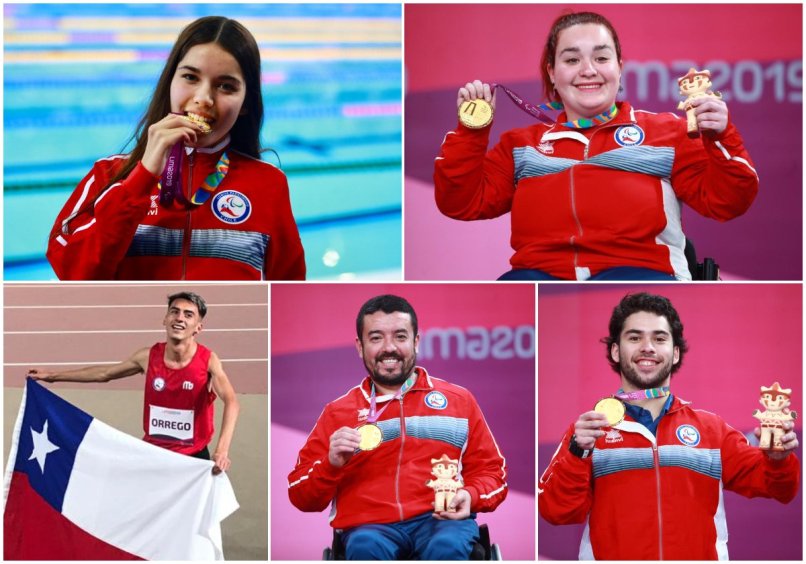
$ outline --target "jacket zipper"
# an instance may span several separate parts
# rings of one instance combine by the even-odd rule
[[[191,230],[191,212],[188,208],[186,212],[186,222],[183,234],[182,255],[182,268],[181,279],[185,281],[186,277],[187,263],[189,256],[190,243],[192,231]],[[189,154],[189,167],[187,192],[186,199],[189,201],[192,196],[193,176],[193,171],[195,154],[195,150]]]
[[[574,253],[573,264],[576,276],[576,270],[578,267],[578,256],[579,252],[576,246],[576,240],[577,236],[581,237],[583,234],[583,230],[577,213],[575,201],[575,193],[574,170],[572,166],[570,172],[570,188],[571,210],[573,218],[577,228],[577,235],[572,235],[570,238],[570,244]]]
[[[663,533],[661,499],[660,467],[657,442],[653,443],[653,456],[656,475],[657,493],[658,527],[659,525],[659,560],[663,560]]]
[[[579,266],[578,262],[579,252],[576,243],[576,237],[583,237],[583,229],[577,213],[575,199],[574,167],[570,167],[570,195],[572,216],[577,228],[577,235],[571,235],[569,243],[573,250],[573,264],[575,275]],[[589,142],[585,145],[583,155],[583,162],[587,159],[591,140],[587,140]]]
[[[652,445],[653,453],[653,461],[656,475],[657,497],[657,503],[659,535],[659,560],[664,560],[663,549],[663,523],[661,499],[661,484],[660,469],[659,452],[657,442],[657,437],[660,431],[660,422],[655,434],[656,438]],[[667,410],[666,416],[677,411],[670,406],[669,412]]]
[[[405,420],[403,410],[403,396],[399,397],[400,407],[400,435],[401,439],[398,463],[396,472],[395,483],[395,492],[397,504],[399,509],[400,521],[404,521],[404,515],[402,503],[400,496],[400,488],[399,486],[402,460],[406,434],[405,429]]]

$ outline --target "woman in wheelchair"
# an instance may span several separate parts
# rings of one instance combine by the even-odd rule
[[[461,220],[491,219],[511,212],[512,270],[498,278],[504,280],[690,280],[692,276],[685,258],[685,239],[681,219],[682,202],[706,217],[725,222],[746,212],[756,197],[759,179],[739,132],[730,120],[726,103],[716,96],[701,96],[688,102],[698,127],[690,136],[686,120],[669,113],[657,114],[634,109],[627,101],[615,101],[621,85],[623,63],[618,35],[610,22],[599,14],[586,12],[563,15],[554,22],[542,54],[541,69],[543,86],[549,105],[539,109],[563,109],[556,122],[503,86],[475,80],[458,89],[457,103],[460,113],[470,105],[495,107],[497,95],[503,93],[541,122],[503,133],[499,143],[487,153],[490,124],[461,120],[456,130],[447,134],[435,163],[435,201],[444,215]],[[707,81],[708,71],[695,71],[693,76]],[[680,79],[681,92],[685,90],[689,75]]]

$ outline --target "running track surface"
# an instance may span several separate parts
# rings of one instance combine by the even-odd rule
[[[268,394],[268,293],[266,285],[222,284],[135,284],[93,285],[39,284],[6,284],[4,292],[4,386],[22,388],[27,368],[40,367],[46,370],[78,368],[85,365],[121,362],[138,349],[166,339],[162,322],[167,310],[167,296],[178,291],[195,291],[205,299],[208,309],[198,341],[217,353],[237,393]],[[110,390],[142,388],[142,379],[134,377],[101,384],[59,384],[65,387],[90,387]]]

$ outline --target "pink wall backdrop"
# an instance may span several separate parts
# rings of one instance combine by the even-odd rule
[[[758,406],[759,387],[777,381],[793,390],[793,409],[799,412],[803,410],[802,285],[796,284],[643,285],[572,286],[541,284],[538,290],[538,399],[538,473],[544,472],[562,436],[579,414],[590,410],[596,401],[618,389],[619,380],[605,359],[605,347],[599,340],[605,336],[612,309],[626,293],[642,291],[664,295],[672,301],[684,325],[684,334],[690,348],[672,382],[672,393],[693,403],[695,407],[717,413],[731,425],[745,433],[751,432],[757,421],[750,416]],[[801,494],[787,506],[765,499],[749,500],[731,492],[724,492],[730,537],[728,545],[731,558],[758,560],[802,559],[802,509]],[[538,554],[553,558],[576,558],[581,531],[579,526],[551,526],[540,518],[538,529]],[[786,538],[782,543],[761,543],[758,538]],[[803,426],[798,419],[796,430],[801,435]]]
[[[459,222],[439,215],[433,200],[433,163],[445,133],[456,127],[455,102],[457,88],[474,79],[505,83],[533,103],[543,102],[538,65],[544,41],[552,21],[567,9],[597,11],[612,21],[619,34],[625,63],[622,97],[638,108],[658,112],[675,110],[678,99],[675,79],[693,66],[712,70],[715,87],[722,92],[756,166],[761,182],[760,194],[748,214],[725,224],[706,219],[685,208],[683,225],[701,256],[715,257],[726,277],[759,280],[801,280],[802,266],[802,5],[682,5],[442,4],[406,4],[405,9],[405,57],[407,88],[405,119],[405,238],[405,279],[493,279],[509,268],[509,214],[494,221]],[[507,101],[499,104],[491,136],[491,146],[505,130],[528,125],[533,120]]]
[[[272,321],[271,348],[272,492],[271,559],[296,560],[319,559],[323,548],[330,544],[332,532],[327,522],[327,512],[308,514],[298,511],[288,501],[286,477],[296,463],[296,456],[326,403],[338,398],[362,380],[367,374],[354,348],[356,315],[367,298],[386,293],[398,294],[410,301],[418,315],[420,338],[418,363],[435,376],[466,387],[474,394],[507,462],[509,495],[495,512],[479,515],[478,522],[488,524],[493,538],[508,559],[532,560],[535,555],[535,428],[535,286],[528,284],[315,284],[284,284],[271,287]]]

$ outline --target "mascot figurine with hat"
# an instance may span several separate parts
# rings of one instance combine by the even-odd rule
[[[761,434],[759,448],[764,450],[783,451],[781,439],[784,434],[783,424],[788,421],[794,421],[797,417],[797,413],[789,409],[791,389],[782,389],[777,381],[770,387],[761,387],[760,403],[765,407],[766,411],[755,410],[752,416],[760,420]]]

